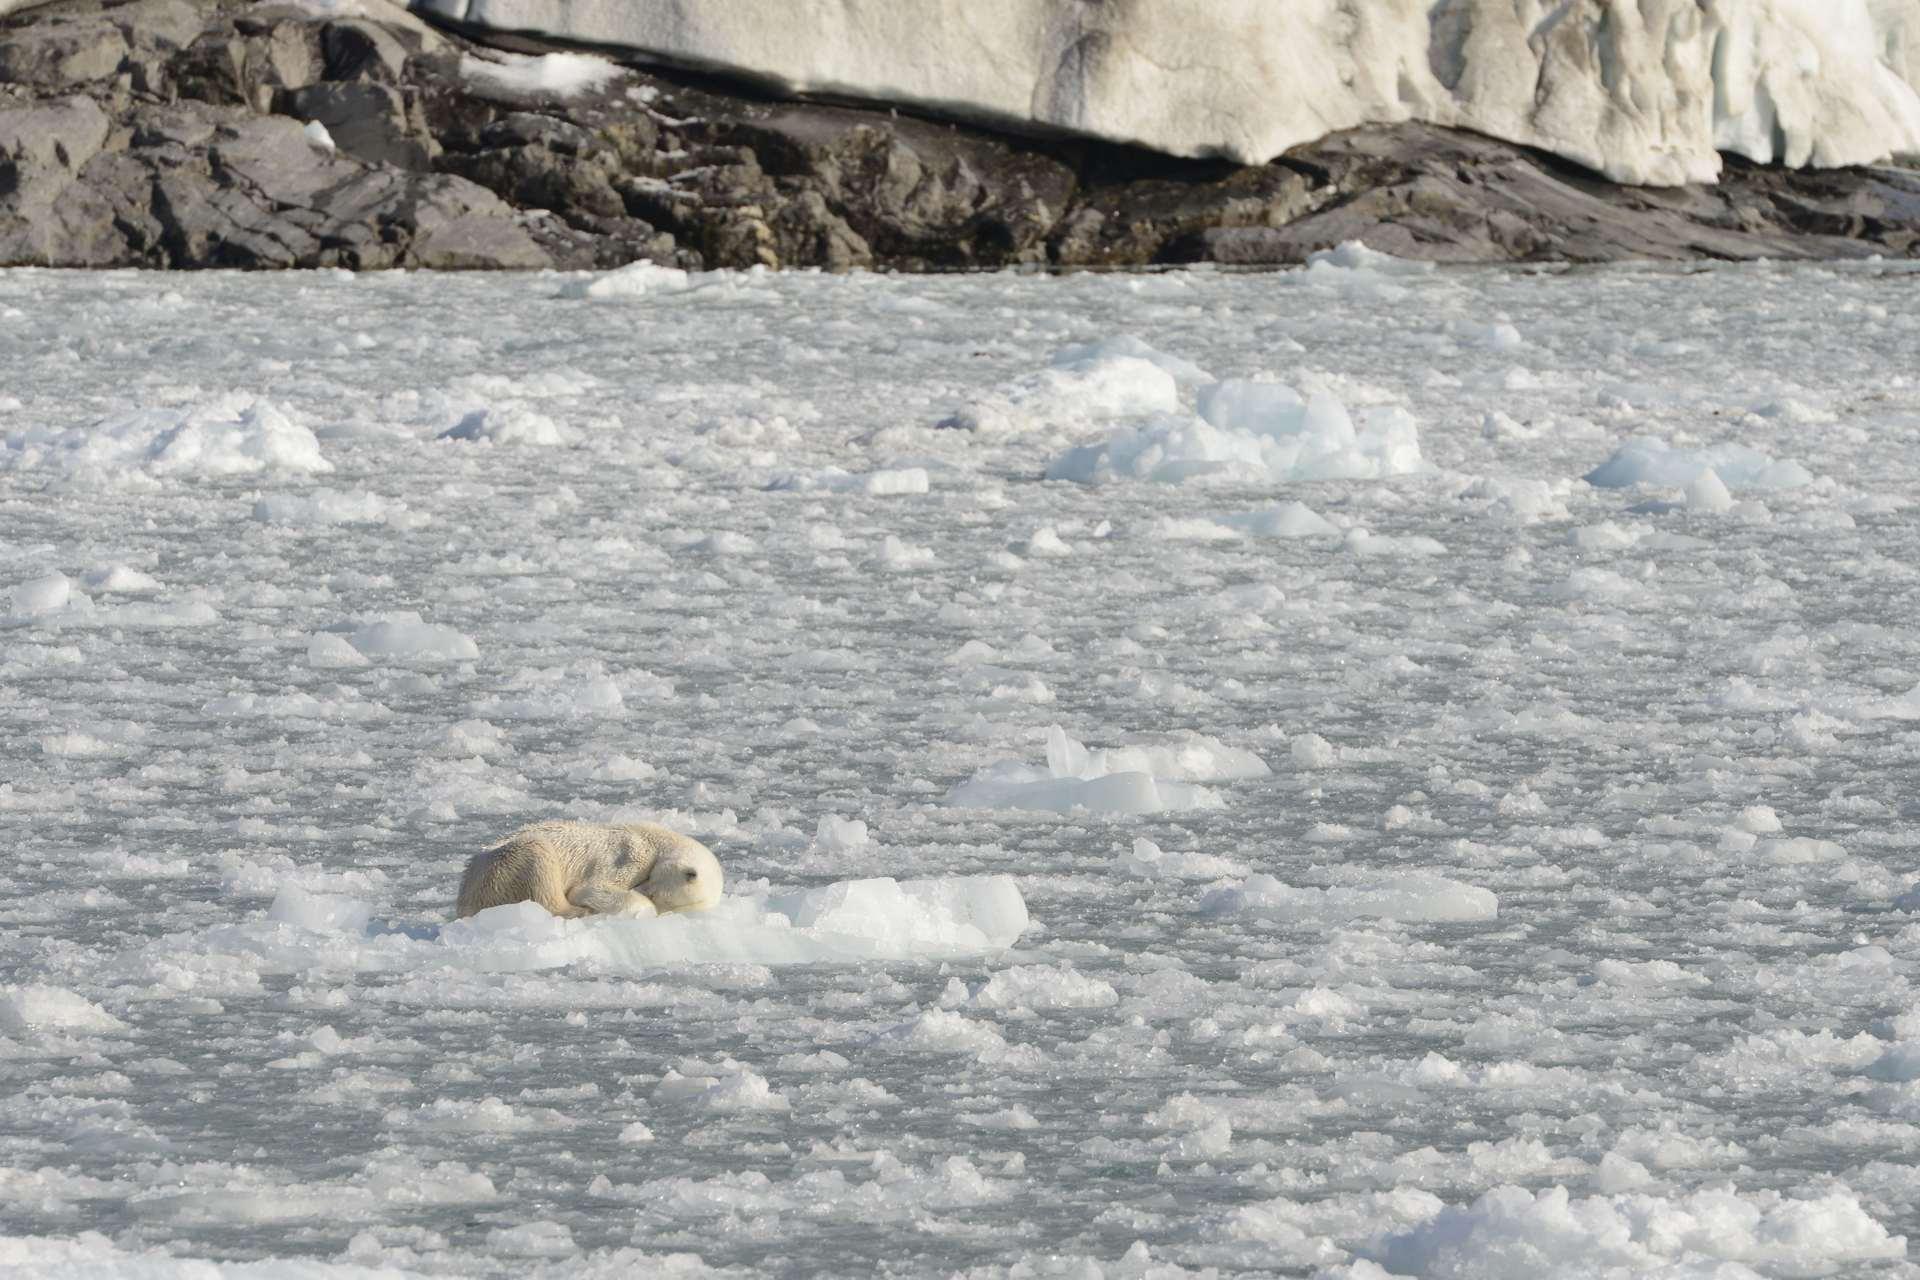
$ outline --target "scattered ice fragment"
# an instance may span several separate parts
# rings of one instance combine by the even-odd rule
[[[1824,1274],[1847,1264],[1906,1257],[1906,1240],[1889,1234],[1846,1188],[1833,1184],[1816,1197],[1793,1199],[1771,1191],[1745,1193],[1721,1186],[1671,1197],[1634,1193],[1574,1199],[1563,1185],[1532,1191],[1510,1185],[1494,1188],[1467,1205],[1443,1207],[1428,1220],[1405,1230],[1390,1229],[1364,1248],[1394,1275],[1518,1275],[1516,1260],[1526,1274],[1705,1274],[1702,1264],[1715,1260],[1762,1267],[1781,1274]]]
[[[559,296],[566,298],[615,299],[637,298],[684,292],[694,286],[687,270],[646,261],[637,261],[614,270],[569,281],[562,286]]]
[[[865,846],[869,841],[868,825],[860,819],[847,819],[829,814],[818,819],[813,847],[825,851],[842,852]]]
[[[1640,485],[1680,488],[1690,485],[1703,469],[1711,469],[1728,490],[1778,490],[1804,486],[1812,481],[1812,475],[1795,460],[1777,460],[1750,447],[1731,442],[1698,449],[1671,448],[1664,439],[1640,436],[1625,443],[1605,462],[1584,477],[1588,484],[1600,488],[1622,488]]]
[[[576,443],[577,433],[546,415],[519,405],[497,405],[474,410],[466,414],[453,426],[440,434],[439,439],[506,446],[561,447]]]
[[[509,972],[548,968],[588,961],[628,973],[693,964],[742,963],[777,965],[880,959],[935,958],[995,952],[1010,946],[1030,924],[1024,900],[1010,875],[900,881],[888,878],[847,881],[807,890],[730,892],[710,911],[638,920],[611,918],[561,919],[530,903],[493,908],[442,929],[434,951],[415,962],[423,966],[449,962],[480,971]]]
[[[1725,514],[1733,509],[1733,500],[1729,490],[1712,467],[1705,467],[1688,483],[1685,493],[1685,501],[1688,508],[1707,514]]]
[[[330,472],[334,467],[322,456],[317,438],[280,403],[237,392],[201,399],[183,407],[143,409],[62,431],[38,427],[0,437],[0,470],[52,468],[65,473],[99,476],[113,483],[135,477],[213,477],[264,473],[307,474]]]
[[[320,120],[312,120],[306,124],[303,131],[308,144],[317,150],[331,153],[336,150],[335,142],[325,125]]]
[[[363,622],[348,633],[347,638],[353,649],[370,659],[470,660],[478,657],[478,648],[473,640],[452,627],[426,623],[417,611],[400,611]],[[322,649],[322,657],[334,651]],[[310,644],[310,661],[315,651]]]
[[[790,1102],[786,1096],[772,1089],[766,1078],[729,1058],[720,1064],[715,1074],[685,1075],[671,1068],[653,1091],[653,1102],[659,1106],[719,1113],[744,1112],[784,1112],[790,1110]]]
[[[1308,274],[1338,272],[1369,272],[1384,275],[1417,276],[1430,273],[1436,268],[1432,261],[1403,259],[1369,247],[1359,240],[1342,241],[1331,249],[1317,250],[1308,255],[1306,265]]]
[[[1053,526],[1045,525],[1037,529],[1028,539],[1023,550],[1028,557],[1057,558],[1067,557],[1073,554],[1073,548],[1063,540]]]
[[[870,496],[911,496],[928,494],[931,488],[929,472],[923,467],[907,467],[852,474],[838,468],[828,468],[815,472],[790,472],[779,475],[768,485],[768,489],[804,492],[820,491],[864,494]]]
[[[317,669],[337,669],[369,666],[372,660],[355,647],[348,636],[333,632],[316,633],[310,640],[307,649],[307,660],[309,665]]]
[[[54,573],[14,585],[10,592],[10,614],[17,618],[29,618],[57,612],[66,608],[73,596],[70,580],[64,574]]]
[[[1247,866],[1231,859],[1198,852],[1165,852],[1154,842],[1145,838],[1135,838],[1129,852],[1121,855],[1120,864],[1125,871],[1149,879],[1163,879],[1209,880],[1250,874]]]
[[[358,490],[342,491],[318,488],[302,493],[270,493],[256,500],[252,513],[255,520],[276,526],[322,528],[359,524],[387,524],[402,528],[417,528],[429,522],[428,517],[412,514],[405,502]]]
[[[1209,890],[1198,904],[1202,914],[1218,916],[1247,916],[1291,922],[1336,923],[1358,919],[1375,918],[1417,922],[1450,921],[1474,922],[1494,920],[1498,915],[1496,895],[1486,890],[1423,871],[1384,875],[1369,887],[1295,888],[1268,874],[1256,874],[1237,884]]]
[[[15,1035],[44,1031],[83,1033],[115,1032],[126,1029],[126,1024],[94,1003],[66,988],[42,984],[0,986],[0,1030]]]
[[[992,436],[1016,436],[1051,430],[1076,429],[1176,412],[1180,405],[1180,382],[1159,362],[1133,355],[1103,353],[1091,348],[1078,348],[1079,357],[1057,361],[952,416],[940,425]]]
[[[1067,450],[1049,463],[1046,477],[1089,484],[1121,479],[1176,483],[1204,476],[1263,484],[1326,479],[1364,479],[1410,473],[1422,467],[1417,426],[1410,414],[1394,406],[1362,409],[1358,424],[1340,401],[1320,392],[1306,398],[1286,385],[1233,379],[1204,388],[1199,394],[1197,415],[1169,411],[1112,430],[1102,439]]]
[[[1080,808],[1095,813],[1121,814],[1224,807],[1218,792],[1195,784],[1202,781],[1223,781],[1266,776],[1269,768],[1255,754],[1191,732],[1092,752],[1056,725],[1049,730],[1044,769],[1010,760],[991,765],[951,789],[946,803],[962,807],[1015,809],[1068,813]]]
[[[1295,736],[1290,743],[1290,756],[1297,767],[1304,769],[1320,769],[1328,767],[1338,761],[1338,750],[1326,739],[1317,733],[1307,732]]]
[[[1212,376],[1194,363],[1158,350],[1134,335],[1122,335],[1090,343],[1070,346],[1061,349],[1053,356],[1052,363],[1057,368],[1083,368],[1097,365],[1104,361],[1122,358],[1144,360],[1170,375],[1179,387],[1186,389],[1196,388],[1213,382]]]
[[[142,594],[161,591],[162,583],[150,575],[123,564],[116,563],[103,568],[90,571],[82,576],[82,582],[92,590],[105,594]]]
[[[1286,538],[1339,537],[1341,532],[1338,527],[1301,502],[1289,501],[1263,510],[1219,517],[1217,523],[1228,528],[1256,536]]]
[[[341,895],[313,893],[292,884],[279,890],[268,911],[268,920],[293,925],[312,931],[355,935],[363,933],[372,919],[372,909],[363,902]]]

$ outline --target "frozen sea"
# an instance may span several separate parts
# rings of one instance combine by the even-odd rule
[[[344,1280],[371,1276],[1688,1276],[1918,1275],[1906,1242],[1920,1232],[1920,277],[1907,265],[1435,272],[1349,248],[1293,273],[886,278],[629,270],[602,276],[0,274],[0,1275]],[[464,859],[528,820],[664,820],[709,842],[729,871],[728,900],[704,916],[557,921],[524,904],[451,921]]]

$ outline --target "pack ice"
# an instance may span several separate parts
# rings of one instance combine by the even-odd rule
[[[1287,0],[1089,4],[1082,0],[819,0],[798,15],[782,0],[640,5],[578,0],[414,0],[414,8],[469,24],[619,47],[678,65],[742,73],[786,91],[896,102],[994,123],[1062,129],[1188,156],[1215,155],[1260,164],[1293,146],[1363,124],[1417,121],[1473,130],[1560,154],[1622,182],[1662,185],[1715,180],[1721,150],[1798,167],[1869,163],[1920,147],[1920,5],[1916,0],[1644,0],[1636,5],[1587,0]]]
[[[0,273],[0,1276],[542,1280],[630,1276],[1295,1277],[1910,1276],[1920,1221],[1920,636],[1919,263],[1424,270],[1348,245],[1295,272],[932,276]],[[699,917],[559,920],[523,903],[448,922],[466,859],[529,819],[659,820],[710,843],[728,870],[726,905]]]

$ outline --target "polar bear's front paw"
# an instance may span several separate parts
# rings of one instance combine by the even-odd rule
[[[650,918],[659,916],[658,910],[650,898],[638,892],[628,891],[625,900],[614,914],[621,917],[632,918]]]

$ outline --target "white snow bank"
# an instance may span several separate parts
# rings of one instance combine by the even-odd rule
[[[532,56],[496,50],[488,60],[464,54],[460,61],[460,75],[494,88],[521,94],[549,94],[566,97],[598,91],[623,74],[623,68],[604,58],[581,53],[559,52]]]
[[[1141,741],[1109,749],[1091,750],[1056,726],[1049,729],[1044,767],[1008,760],[991,765],[950,789],[946,803],[959,807],[1016,809],[1068,813],[1078,810],[1116,814],[1224,807],[1224,801],[1216,792],[1196,783],[1264,777],[1270,770],[1255,754],[1203,735],[1188,733]]]
[[[1124,374],[1137,385],[1158,377],[1156,396],[1138,395],[1120,414],[1104,403],[1086,402],[1079,406],[1089,420],[1111,422],[1106,437],[1068,449],[1047,465],[1046,478],[1093,484],[1121,478],[1176,483],[1199,477],[1216,476],[1249,483],[1278,483],[1309,480],[1373,478],[1414,472],[1422,466],[1416,421],[1404,409],[1388,406],[1364,408],[1356,416],[1337,398],[1320,392],[1305,396],[1286,384],[1232,379],[1197,386],[1193,413],[1177,405],[1178,382],[1159,365],[1136,355],[1109,356],[1095,350],[1077,368],[1084,377],[1105,376],[1109,388]]]
[[[467,23],[624,48],[696,68],[743,71],[782,90],[899,102],[994,122],[1048,126],[1191,156],[1221,155],[1252,165],[1343,128],[1411,120],[1460,127],[1555,152],[1621,181],[1667,185],[1716,179],[1721,149],[1796,166],[1869,163],[1920,149],[1920,17],[1912,5],[1881,0],[1774,0],[1702,6],[1695,0],[1648,0],[1604,9],[1604,21],[1580,16],[1562,0],[1378,0],[1359,9],[1331,0],[1091,5],[1079,0],[823,0],[798,23],[782,0],[695,5],[578,4],[570,0],[414,0],[414,7]]]
[[[1584,477],[1588,484],[1602,488],[1622,488],[1641,485],[1688,489],[1710,471],[1719,480],[1721,489],[1791,489],[1810,483],[1814,477],[1801,465],[1791,460],[1777,460],[1750,447],[1729,442],[1698,449],[1674,448],[1658,437],[1638,437],[1623,444],[1605,462]],[[1702,500],[1710,503],[1714,495],[1710,489],[1702,489]]]
[[[1823,1275],[1843,1264],[1906,1258],[1905,1239],[1888,1233],[1846,1188],[1835,1187],[1816,1199],[1790,1199],[1771,1191],[1745,1194],[1726,1188],[1709,1189],[1676,1198],[1634,1193],[1574,1199],[1561,1185],[1536,1192],[1502,1185],[1467,1205],[1443,1207],[1425,1222],[1391,1234],[1367,1249],[1391,1274],[1411,1276],[1473,1276],[1485,1280],[1522,1280],[1551,1275],[1708,1273],[1705,1263],[1728,1262],[1758,1266],[1780,1274]]]
[[[265,473],[312,474],[332,471],[312,431],[295,421],[288,410],[275,402],[240,393],[229,393],[177,408],[142,409],[87,426],[59,430],[37,427],[0,436],[0,469],[46,469],[108,478],[132,476],[224,476]]]
[[[1205,914],[1216,916],[1245,916],[1289,922],[1335,923],[1371,918],[1416,922],[1460,922],[1489,921],[1498,917],[1497,898],[1490,891],[1430,873],[1417,871],[1386,876],[1366,887],[1295,888],[1268,874],[1256,874],[1234,885],[1216,887],[1203,895],[1198,908]]]
[[[1010,947],[1030,923],[1025,903],[1011,876],[997,875],[904,881],[876,878],[841,882],[808,891],[731,893],[712,910],[641,920],[602,918],[563,920],[527,902],[493,909],[445,927],[439,939],[462,967],[515,971],[592,960],[626,971],[706,962],[746,962],[772,965],[832,961],[942,957],[998,951]]]

